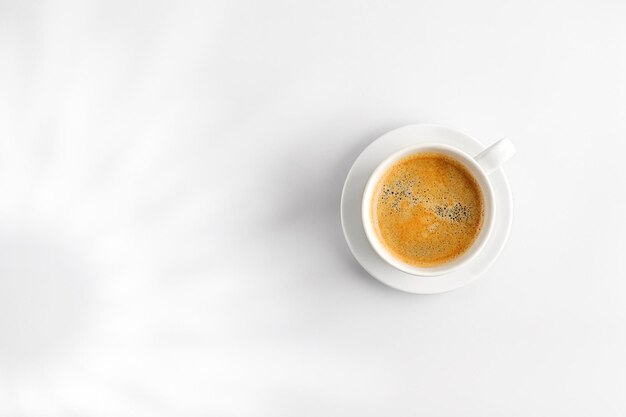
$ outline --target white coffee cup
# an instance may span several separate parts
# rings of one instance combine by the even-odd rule
[[[516,148],[509,139],[503,138],[474,157],[455,147],[436,143],[428,143],[407,147],[396,152],[387,158],[374,170],[367,183],[364,190],[362,204],[362,221],[368,239],[372,247],[380,257],[392,266],[409,274],[423,276],[435,276],[449,273],[467,264],[479,254],[488,240],[493,229],[496,212],[494,193],[489,174],[501,166],[516,153]],[[417,267],[404,262],[396,257],[387,250],[379,240],[373,227],[370,211],[373,194],[380,178],[395,162],[407,156],[423,152],[433,152],[445,154],[460,162],[467,168],[477,181],[482,190],[484,201],[484,215],[483,224],[478,236],[470,248],[459,257],[447,263],[432,267]]]

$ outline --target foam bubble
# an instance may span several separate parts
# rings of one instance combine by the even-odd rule
[[[380,179],[373,197],[372,212],[372,220],[380,240],[390,251],[406,262],[420,266],[432,266],[441,264],[460,256],[475,240],[482,226],[483,214],[483,198],[479,185],[468,170],[459,162],[449,156],[437,153],[422,153],[407,157],[392,165]]]

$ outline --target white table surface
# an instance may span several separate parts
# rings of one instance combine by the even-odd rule
[[[174,2],[3,2],[0,6],[0,416],[12,416],[623,416],[626,412],[626,162],[626,3],[615,1],[246,1]],[[390,128],[423,121],[462,129],[487,143],[509,136],[520,150],[506,168],[515,198],[515,218],[509,243],[492,269],[469,287],[439,296],[416,296],[389,289],[367,275],[353,259],[343,239],[339,218],[339,193],[351,163],[366,145]]]

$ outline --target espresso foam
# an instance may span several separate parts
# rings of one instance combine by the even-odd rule
[[[421,267],[433,267],[450,261],[461,255],[474,243],[481,229],[483,220],[483,197],[479,184],[466,167],[452,157],[438,153],[420,153],[402,159],[391,166],[379,181],[374,192],[370,215],[379,240],[395,256],[407,263]]]

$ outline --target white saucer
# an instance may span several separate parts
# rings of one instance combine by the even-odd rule
[[[504,171],[500,168],[490,174],[495,196],[497,210],[493,232],[482,251],[467,265],[444,276],[426,277],[412,275],[401,271],[391,266],[376,254],[366,237],[361,218],[361,205],[364,188],[372,172],[386,157],[399,150],[408,146],[428,142],[434,142],[446,144],[456,147],[474,156],[486,148],[477,140],[462,132],[443,126],[428,124],[419,124],[398,128],[383,135],[370,144],[357,158],[347,176],[341,199],[341,221],[345,237],[349,247],[356,259],[368,273],[388,286],[407,292],[419,294],[432,294],[446,292],[466,285],[480,276],[493,264],[501,252],[508,238],[512,222],[513,209],[512,194]]]

